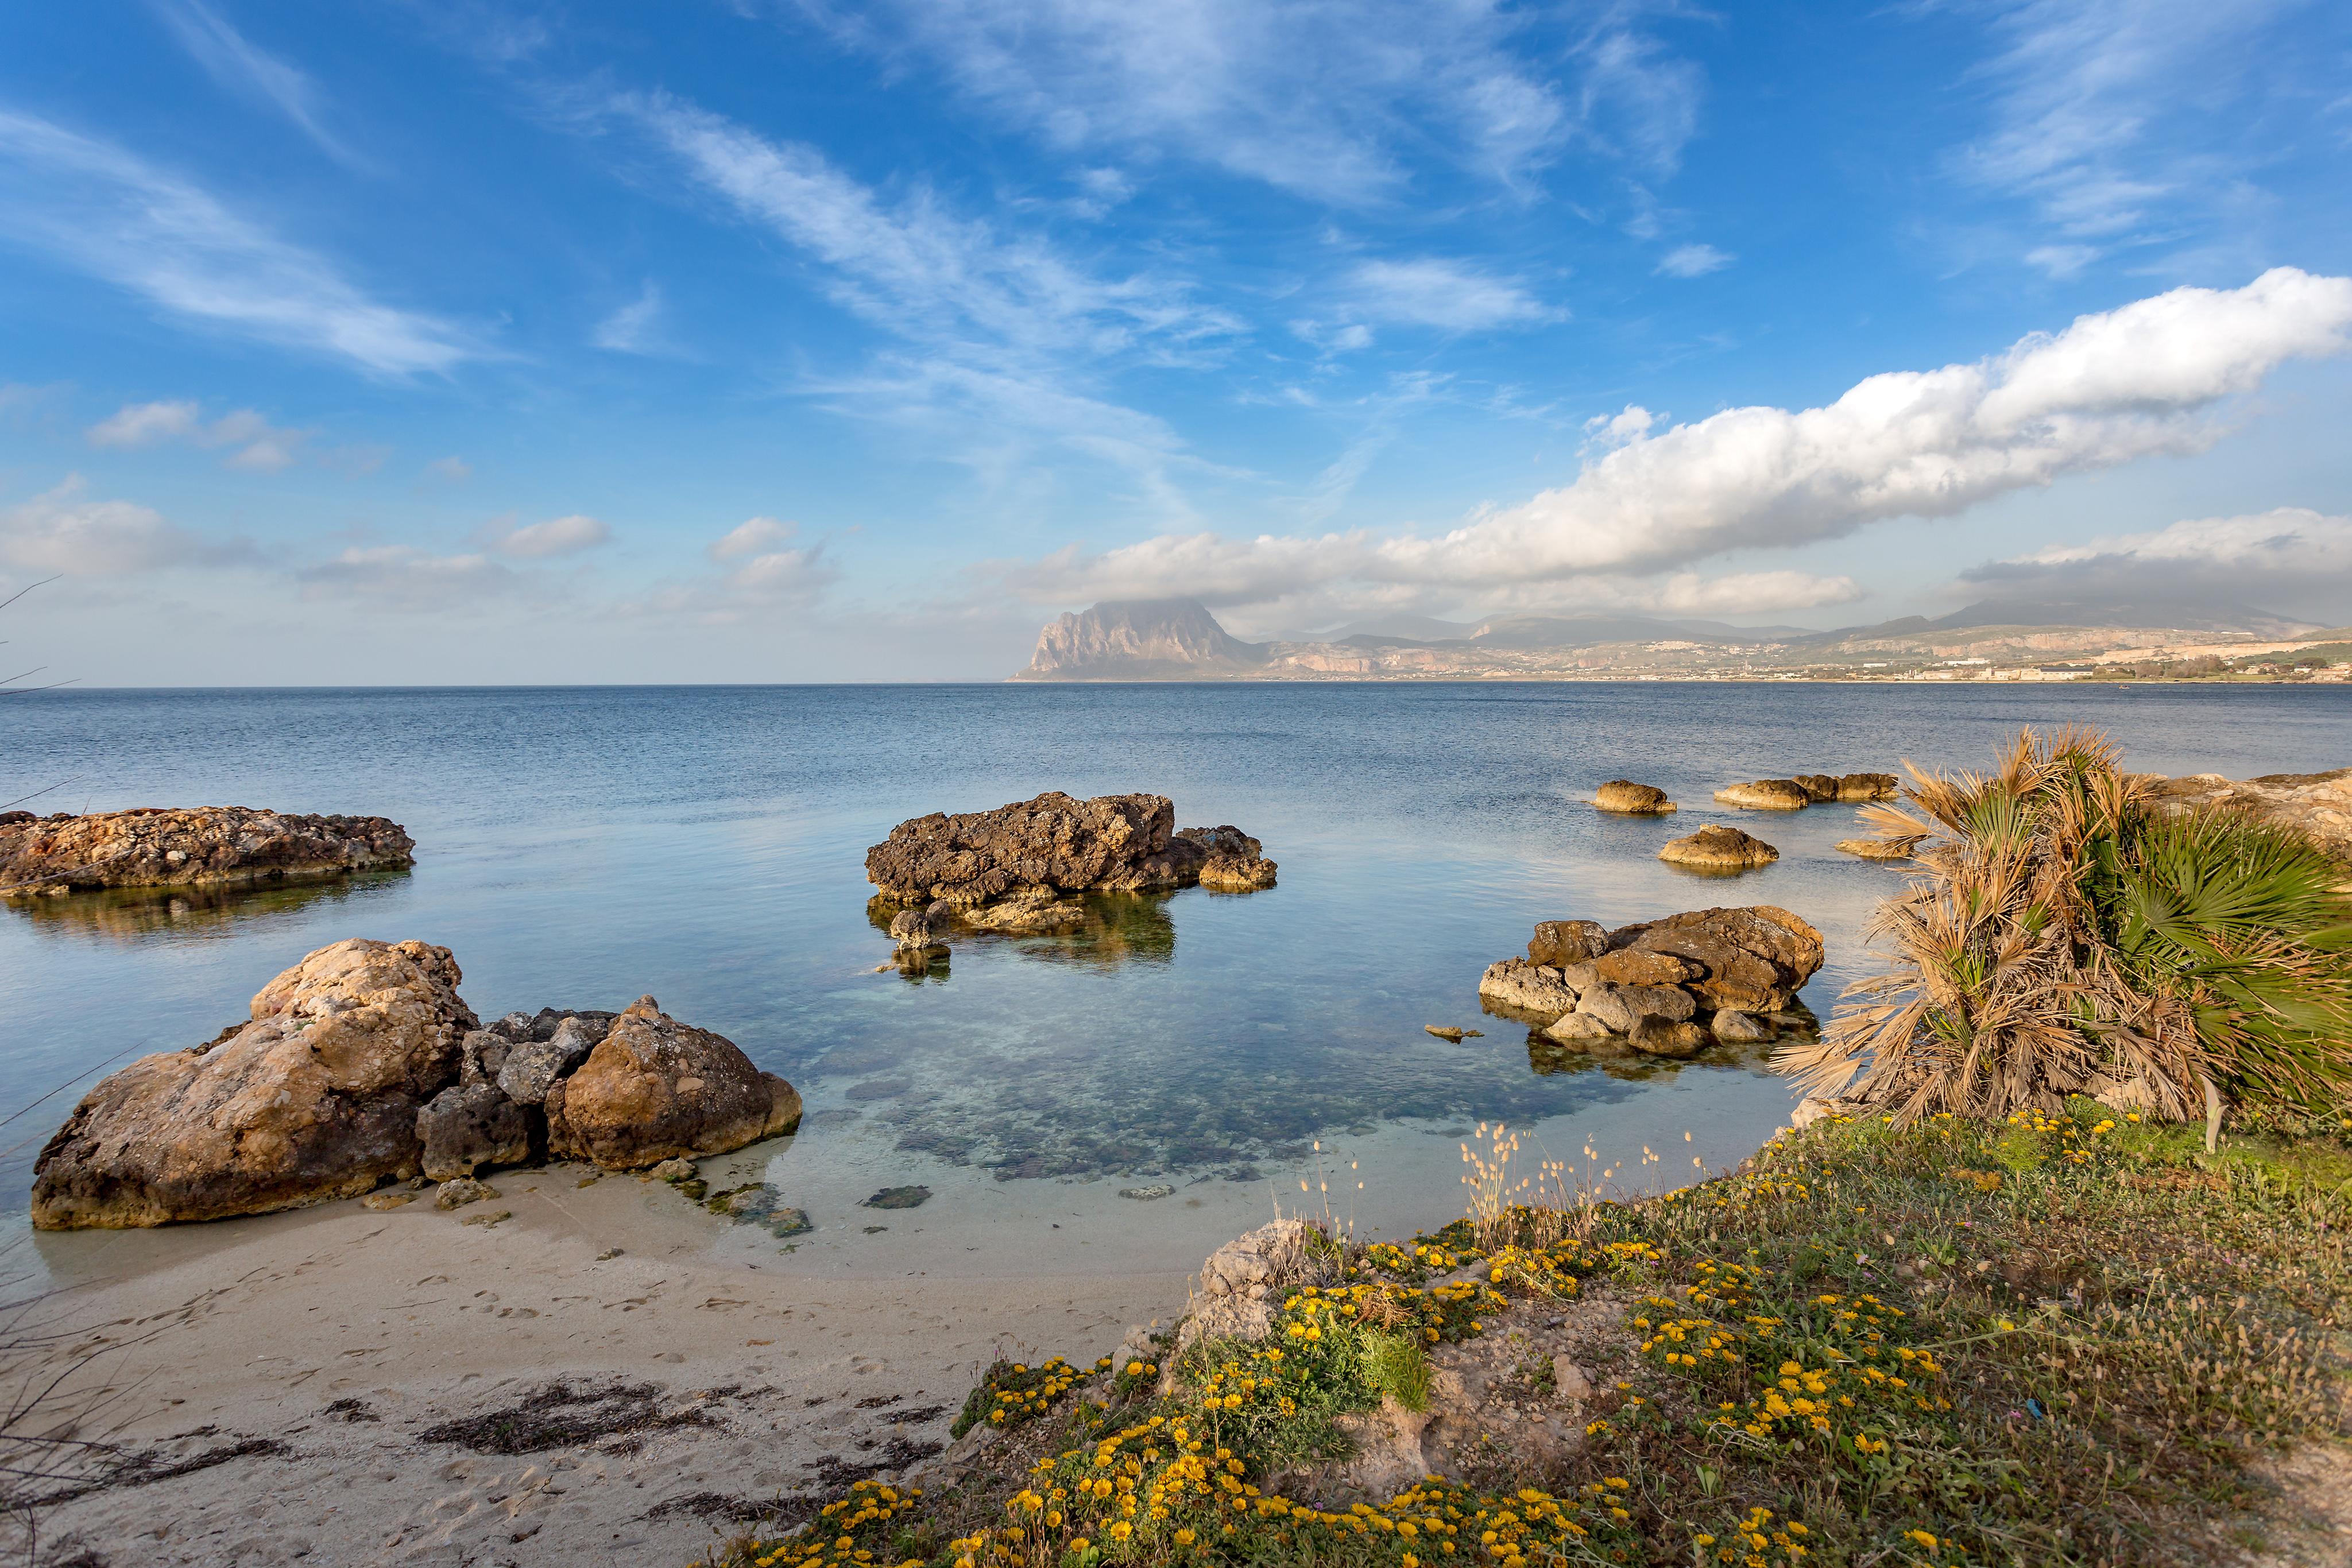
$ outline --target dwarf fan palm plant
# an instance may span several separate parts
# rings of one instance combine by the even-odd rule
[[[1903,1121],[1940,1111],[1981,1117],[2059,1105],[2068,1094],[2088,1092],[2134,1100],[2163,1116],[2184,1117],[2221,1092],[2305,1106],[2338,1101],[2352,1088],[2352,914],[2329,861],[2298,835],[2230,813],[2160,816],[2150,810],[2146,782],[2122,771],[2116,748],[2098,733],[2067,728],[2045,737],[2023,731],[1989,775],[1928,776],[1913,768],[1905,807],[1875,807],[1867,814],[1888,836],[1919,840],[1920,874],[1874,915],[1871,938],[1895,960],[1889,971],[1848,988],[1852,1000],[1817,1043],[1788,1047],[1778,1061],[1810,1090],[1886,1105]]]

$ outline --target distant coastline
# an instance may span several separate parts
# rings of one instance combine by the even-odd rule
[[[1234,637],[1197,601],[1106,601],[1044,627],[1031,665],[1011,677],[1017,682],[1407,682],[1583,681],[1823,682],[1854,684],[2056,683],[2341,684],[2352,680],[2352,629],[2307,626],[2254,611],[2238,611],[2221,622],[2168,628],[2118,611],[2098,615],[2096,625],[2053,620],[2081,606],[1979,605],[1931,622],[1920,618],[1827,632],[1625,617],[1517,617],[1458,625],[1413,618],[1407,635],[1373,626],[1248,643]]]

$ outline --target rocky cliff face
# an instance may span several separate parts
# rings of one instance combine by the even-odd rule
[[[1220,678],[1257,667],[1266,662],[1267,648],[1232,638],[1199,601],[1189,600],[1103,601],[1081,614],[1066,614],[1043,629],[1032,664],[1015,678],[1024,680],[1152,679]]]

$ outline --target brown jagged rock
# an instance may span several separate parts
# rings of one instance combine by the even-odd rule
[[[1803,809],[1812,802],[1812,796],[1802,785],[1786,779],[1759,780],[1729,786],[1715,792],[1714,799],[1721,803],[1748,809],[1786,810]]]
[[[1264,858],[1261,841],[1229,824],[1213,828],[1192,828],[1180,831],[1170,843],[1171,852],[1185,843],[1199,845],[1204,857],[1193,876],[1199,884],[1215,891],[1243,893],[1262,890],[1275,885],[1278,864]]]
[[[1843,802],[1864,802],[1895,799],[1899,789],[1899,779],[1890,773],[1867,772],[1841,776],[1837,781],[1836,799]]]
[[[714,1033],[682,1024],[662,1013],[652,997],[645,997],[622,1012],[580,1068],[550,1088],[545,1100],[550,1152],[616,1169],[638,1169],[667,1159],[724,1153],[797,1126],[801,1113],[800,1095],[782,1079],[760,1071],[732,1042]]]
[[[321,878],[368,870],[411,866],[415,843],[400,825],[384,818],[284,814],[236,806],[187,809],[140,809],[76,816],[64,814],[0,824],[0,896],[68,893],[71,890],[148,886],[222,886]]]
[[[1779,860],[1778,849],[1736,828],[1712,823],[1689,835],[1667,842],[1659,852],[1659,860],[1705,870],[1744,871],[1771,863]]]
[[[1797,992],[1820,969],[1825,953],[1820,932],[1796,915],[1774,905],[1689,912],[1624,927],[1611,934],[1612,949],[1630,948],[1673,954],[1695,961],[1703,968],[1705,977],[1685,983],[1706,1011],[1725,1009],[1753,1012],[1785,1011]]]
[[[2157,780],[2152,789],[2151,804],[2158,811],[2170,813],[2205,808],[2237,810],[2301,833],[2336,861],[2352,866],[2352,768],[2315,774],[2263,776],[2238,782],[2212,773]]]
[[[1165,797],[1142,793],[1077,800],[1058,791],[987,811],[952,815],[937,813],[901,823],[866,855],[867,878],[892,902],[908,905],[944,901],[961,916],[966,912],[1033,889],[1050,894],[1170,890],[1205,883],[1225,891],[1249,891],[1273,885],[1276,870],[1255,840],[1231,826],[1173,831],[1172,803]]]
[[[1482,977],[1479,988],[1482,1004],[1507,1016],[1548,1022],[1576,1008],[1580,992],[1567,982],[1560,968],[1523,958],[1511,958],[1491,965]]]
[[[205,1046],[143,1057],[93,1087],[38,1157],[32,1197],[33,1223],[41,1228],[133,1228],[267,1212],[365,1192],[385,1179],[419,1171],[418,1110],[457,1076],[462,1039],[478,1022],[457,992],[461,971],[447,949],[413,941],[392,944],[354,938],[318,950],[272,980],[252,999],[250,1019]]]
[[[1529,959],[1539,966],[1566,967],[1595,959],[1607,951],[1607,930],[1600,923],[1585,920],[1538,922],[1527,948]]]
[[[1805,791],[1810,800],[1814,803],[1823,803],[1838,800],[1840,794],[1840,780],[1837,776],[1800,774],[1792,776],[1790,780]]]
[[[1603,783],[1595,792],[1593,803],[1597,810],[1623,814],[1662,814],[1675,811],[1678,807],[1663,790],[1652,786],[1622,779]]]

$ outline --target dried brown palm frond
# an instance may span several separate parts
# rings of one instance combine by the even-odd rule
[[[1986,774],[1930,775],[1912,766],[1901,806],[1873,807],[1865,813],[1884,837],[1913,839],[1918,872],[1873,918],[1868,938],[1893,961],[1889,971],[1847,988],[1854,1006],[1837,1016],[1819,1042],[1785,1049],[1777,1061],[1809,1090],[1889,1106],[1902,1121],[1940,1111],[1981,1117],[2058,1105],[2067,1094],[2123,1086],[2161,1115],[2192,1114],[2216,1077],[2243,1077],[2242,1062],[2263,1063],[2263,1084],[2290,1083],[2305,1095],[2328,1079],[2327,1052],[2312,1049],[2313,1021],[2329,1014],[2322,977],[2343,967],[2325,939],[2284,937],[2265,947],[2257,930],[2212,923],[2235,909],[2315,930],[2324,925],[2284,850],[2270,844],[2247,876],[2256,889],[2221,910],[2190,909],[2158,942],[2119,924],[2125,910],[2163,901],[2149,891],[2154,845],[2180,837],[2145,811],[2147,781],[2122,771],[2118,750],[2097,732],[2068,727],[2045,736],[2024,729]],[[2174,850],[2168,875],[2177,883],[2247,849],[2200,844],[2203,859]],[[2231,1033],[2229,1022],[2258,1015],[2272,1029]],[[2284,1046],[2269,1038],[2294,1019],[2302,1031]]]

